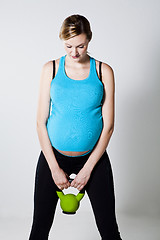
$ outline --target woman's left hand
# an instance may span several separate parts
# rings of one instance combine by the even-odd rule
[[[87,183],[90,177],[91,173],[91,171],[87,169],[83,168],[82,168],[71,183],[71,187],[77,188],[80,192]]]

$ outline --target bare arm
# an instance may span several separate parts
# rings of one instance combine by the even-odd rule
[[[71,184],[71,186],[73,186],[80,190],[85,186],[89,179],[92,171],[94,167],[99,160],[103,154],[107,147],[113,132],[114,128],[114,94],[115,90],[114,75],[112,68],[108,65],[104,63],[102,64],[102,72],[104,87],[104,100],[102,108],[103,124],[103,128],[99,139],[95,147],[84,166]]]
[[[67,179],[65,174],[58,164],[54,153],[52,147],[48,134],[46,126],[47,121],[49,116],[50,106],[50,87],[52,76],[53,64],[51,60],[43,65],[40,78],[39,95],[38,99],[37,118],[37,131],[40,144],[43,153],[47,161],[52,174],[53,179],[56,185],[61,189],[66,188],[70,186],[70,184]]]
[[[103,73],[103,79],[105,94],[104,100],[102,108],[103,123],[103,127],[101,135],[98,141],[96,146],[91,155],[90,155],[85,167],[89,168],[92,171],[94,167],[100,158],[102,156],[108,145],[114,129],[114,96],[115,88],[114,77],[114,73],[111,67],[106,64],[104,64]]]

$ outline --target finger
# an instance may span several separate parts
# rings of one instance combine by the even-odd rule
[[[69,186],[71,185],[69,181],[67,181],[65,185],[65,188],[71,187]]]
[[[76,180],[74,180],[71,182],[71,186],[75,188],[79,185],[78,181],[77,183]]]
[[[59,185],[56,186],[61,190],[61,186]]]
[[[80,187],[80,184],[76,183],[74,186],[74,188],[78,188],[79,185]]]
[[[71,187],[74,187],[75,181],[73,180],[70,184]]]
[[[61,185],[60,185],[57,187],[61,190],[63,190],[65,188]]]
[[[79,184],[76,188],[80,191],[82,189],[83,185]]]
[[[66,189],[69,187],[68,184],[63,187]]]
[[[82,185],[79,189],[80,192],[84,187],[86,185]]]
[[[63,184],[63,186],[66,190],[69,186],[70,188],[70,184],[69,181],[65,181],[67,182]]]
[[[76,183],[74,179],[71,183],[71,187],[75,187]]]

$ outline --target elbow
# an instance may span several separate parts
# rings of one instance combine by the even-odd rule
[[[36,127],[37,133],[41,127],[41,124],[38,122],[36,122]]]
[[[112,126],[108,126],[104,127],[106,134],[111,136],[113,133],[114,129],[114,125],[110,125]]]
[[[114,128],[115,127],[111,127],[108,131],[108,134],[111,135],[113,134]]]
[[[37,121],[36,123],[36,127],[37,131],[38,131],[43,128],[47,126],[46,125],[44,122]]]
[[[39,129],[39,128],[41,125],[41,124],[38,120],[36,123],[36,128]]]

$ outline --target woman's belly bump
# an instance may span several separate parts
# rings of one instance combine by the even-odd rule
[[[55,149],[65,155],[70,156],[77,156],[82,155],[88,152],[89,151],[91,150],[83,151],[80,152],[76,151],[62,151],[58,149]]]
[[[60,151],[66,155],[73,156],[77,155],[81,155],[92,149],[94,147],[100,136],[103,126],[102,118],[100,117],[96,119],[93,119],[88,116],[88,118],[86,117],[85,121],[74,121],[74,122],[69,119],[70,120],[66,119],[70,117],[66,116],[65,122],[63,118],[59,117],[57,120],[56,116],[51,116],[48,121],[47,126],[47,127],[49,138],[53,146],[59,151]]]

